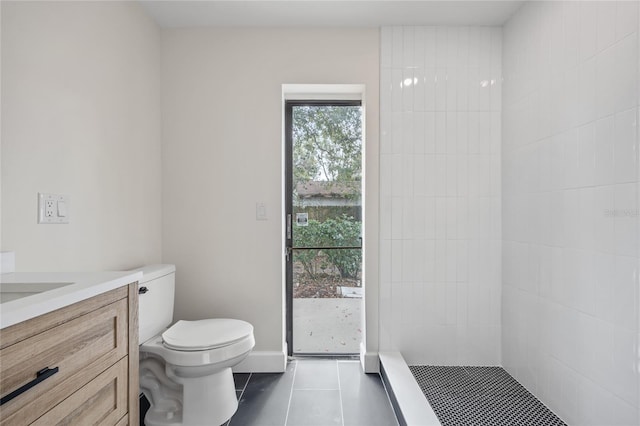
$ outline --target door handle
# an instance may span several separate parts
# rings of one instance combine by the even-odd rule
[[[292,248],[288,246],[287,246],[285,250],[285,255],[287,263],[288,261],[289,263],[291,255],[292,251]]]
[[[292,237],[292,232],[291,228],[292,224],[292,216],[291,214],[287,214],[286,223],[286,239],[290,240]]]

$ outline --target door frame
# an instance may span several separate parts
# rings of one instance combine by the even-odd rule
[[[285,340],[287,347],[287,356],[293,356],[293,249],[293,204],[292,200],[293,190],[293,154],[292,115],[294,106],[361,106],[363,113],[361,120],[362,126],[362,167],[364,171],[364,124],[364,105],[361,99],[333,99],[329,97],[321,99],[284,99],[284,217],[285,293]],[[364,245],[363,248],[362,272],[364,277]],[[364,220],[364,201],[361,207],[363,213],[362,217]],[[364,178],[361,185],[364,192]],[[364,221],[362,227],[364,231]],[[362,285],[364,288],[364,278]]]

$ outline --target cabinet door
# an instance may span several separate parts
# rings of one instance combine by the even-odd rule
[[[0,407],[0,425],[25,424],[32,422],[76,391],[127,354],[128,344],[128,327],[127,300],[123,299],[40,333],[0,350],[0,391],[3,398],[12,394],[16,395]],[[55,371],[44,380],[38,381],[40,373],[48,368]],[[37,381],[34,386],[24,389]]]
[[[114,425],[127,413],[128,389],[128,359],[125,357],[91,381],[37,420],[32,424],[37,426],[70,425]]]

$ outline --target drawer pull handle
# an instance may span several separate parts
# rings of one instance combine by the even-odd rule
[[[149,291],[147,287],[145,286],[141,287],[140,287],[138,292],[140,293],[138,294],[144,294],[148,292]]]
[[[36,373],[36,378],[17,389],[8,394],[0,399],[0,405],[4,404],[15,398],[21,394],[27,391],[39,383],[47,379],[55,374],[59,371],[59,367],[50,368],[46,367]]]

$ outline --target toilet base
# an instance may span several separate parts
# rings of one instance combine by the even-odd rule
[[[238,404],[232,372],[231,368],[224,368],[223,370],[208,376],[188,379],[189,385],[183,382],[184,388],[183,411],[183,425],[193,426],[200,425],[219,425],[223,424],[230,419],[237,410]],[[179,383],[181,378],[177,377],[174,380]]]
[[[209,375],[198,377],[182,377],[180,373],[181,367],[168,366],[164,369],[150,368],[158,365],[160,360],[151,358],[142,362],[140,367],[145,366],[146,372],[145,376],[141,378],[141,388],[152,404],[144,418],[145,426],[201,426],[222,425],[231,418],[237,409],[238,405],[232,371],[230,367],[226,367]],[[174,398],[167,396],[173,394]]]

